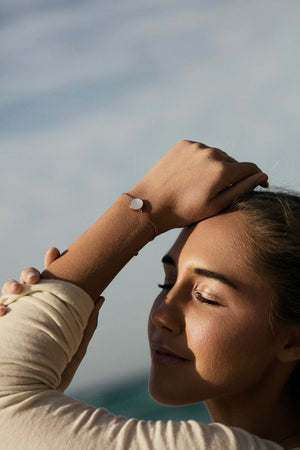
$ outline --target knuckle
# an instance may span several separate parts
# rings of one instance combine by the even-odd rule
[[[183,140],[179,142],[182,146],[189,147],[193,147],[198,150],[199,149],[206,149],[209,147],[205,144],[200,142],[189,140]]]
[[[248,167],[249,167],[249,171],[254,172],[259,172],[260,170],[260,169],[255,163],[251,162],[243,162],[245,163],[240,163],[242,164]]]
[[[195,142],[194,144],[197,150],[207,150],[209,148],[206,144],[199,142]]]
[[[179,142],[179,148],[186,151],[186,150],[191,148],[195,143],[189,140],[183,140]]]
[[[211,147],[207,149],[208,154],[210,158],[215,160],[219,160],[224,157],[224,153],[223,151],[219,149],[214,147]]]
[[[260,171],[259,167],[254,163],[251,163],[254,171],[256,172]]]

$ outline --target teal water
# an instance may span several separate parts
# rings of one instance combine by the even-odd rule
[[[82,391],[77,393],[76,397],[96,407],[102,407],[117,415],[121,415],[130,418],[134,418],[146,420],[161,420],[165,422],[169,420],[177,421],[193,419],[205,423],[210,423],[211,419],[204,404],[202,403],[180,407],[166,407],[155,402],[150,396],[148,392],[148,375],[142,375],[135,378],[128,382],[111,387],[104,390],[95,388]]]

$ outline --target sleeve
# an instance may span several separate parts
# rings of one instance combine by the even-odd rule
[[[8,313],[0,319],[0,449],[11,450],[89,450],[104,449],[108,450],[169,449],[212,449],[216,450],[253,449],[281,449],[281,447],[269,441],[265,441],[242,430],[227,427],[220,424],[207,425],[192,421],[175,423],[170,421],[166,423],[145,421],[115,416],[102,408],[98,409],[64,395],[56,390],[60,382],[62,372],[78,348],[89,316],[93,308],[93,301],[83,290],[71,284],[60,281],[48,280],[29,287],[20,295],[2,297],[1,303],[8,306]]]

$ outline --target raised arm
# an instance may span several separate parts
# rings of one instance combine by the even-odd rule
[[[210,149],[200,144],[188,142],[180,142],[130,191],[130,195],[144,200],[144,206],[141,212],[130,209],[131,196],[121,195],[108,212],[70,246],[62,257],[50,263],[42,278],[56,278],[72,282],[74,284],[44,280],[35,286],[25,286],[18,295],[2,297],[3,304],[8,307],[8,313],[1,318],[0,341],[0,437],[3,448],[28,450],[48,448],[80,449],[85,448],[132,449],[149,448],[238,448],[274,448],[260,444],[260,440],[242,431],[233,431],[217,424],[205,425],[193,421],[167,424],[140,421],[113,416],[103,409],[97,409],[63,395],[57,389],[61,387],[63,374],[80,344],[89,317],[93,320],[92,331],[96,325],[97,314],[88,294],[95,300],[123,266],[153,237],[172,228],[185,226],[217,213],[239,196],[260,184],[266,185],[267,177],[252,163],[238,163],[220,150]],[[36,283],[39,273],[27,281]]]
[[[131,196],[121,195],[108,211],[67,249],[62,256],[51,264],[42,274],[42,278],[56,278],[72,282],[82,288],[95,300],[127,262],[145,245],[157,235],[174,228],[186,226],[216,214],[227,206],[236,198],[260,185],[267,186],[267,177],[255,164],[238,162],[219,149],[210,148],[202,144],[183,140],[170,150],[129,193],[133,197],[141,198],[144,203],[142,210],[137,211],[130,208]]]

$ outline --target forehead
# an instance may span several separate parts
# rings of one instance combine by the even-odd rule
[[[203,268],[221,273],[232,278],[238,278],[242,282],[249,282],[249,279],[257,279],[258,274],[250,267],[249,260],[249,249],[245,238],[247,231],[247,218],[240,211],[216,216],[202,221],[192,227],[184,229],[170,250],[170,254],[178,266],[179,270],[187,265],[195,265]]]
[[[196,249],[201,248],[207,243],[212,251],[216,246],[224,248],[224,250],[228,250],[228,248],[236,247],[239,241],[242,241],[247,227],[247,219],[241,212],[232,212],[232,213],[222,214],[206,219],[190,227],[185,228],[178,237],[171,249],[172,254],[178,255],[188,247],[192,246],[196,246]]]

